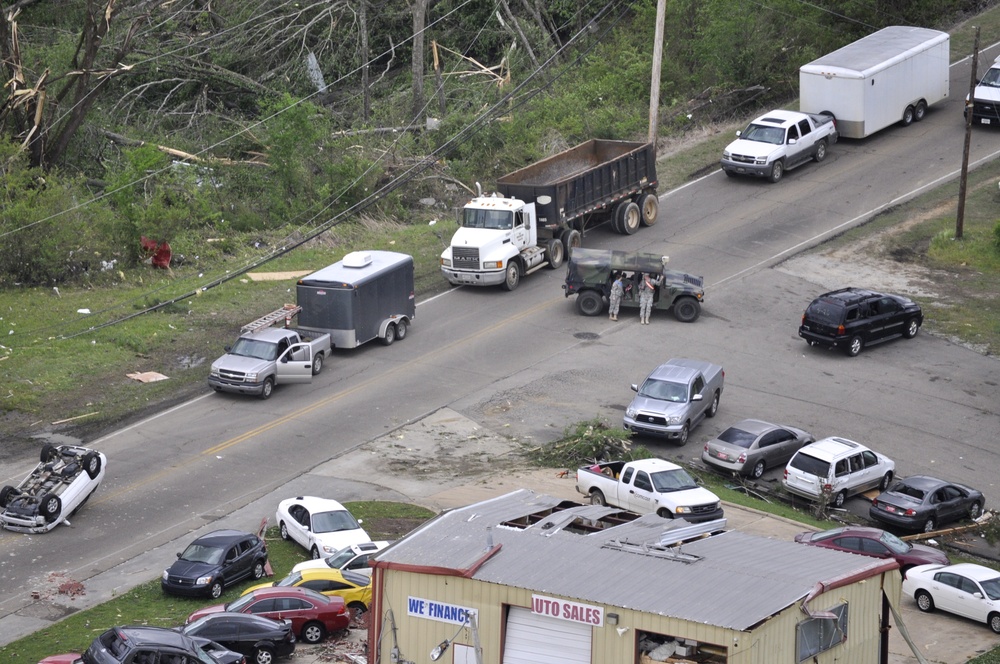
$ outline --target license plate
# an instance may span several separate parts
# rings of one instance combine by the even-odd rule
[[[720,459],[726,460],[728,455],[724,452],[718,452],[717,451],[716,456]]]
[[[991,122],[991,120],[987,118],[985,118],[981,120],[981,123],[984,124],[989,125]]]
[[[885,505],[887,506],[884,506],[885,511],[892,513],[896,513],[896,509],[895,507],[890,505]]]
[[[746,173],[746,169],[741,167],[736,169],[738,173]],[[986,122],[988,122],[987,120]]]

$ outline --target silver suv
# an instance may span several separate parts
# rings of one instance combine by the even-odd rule
[[[782,484],[788,492],[812,500],[819,501],[825,496],[829,503],[837,507],[842,507],[847,497],[877,487],[881,492],[887,488],[894,474],[894,461],[869,449],[860,443],[839,437],[829,437],[807,445],[798,450],[788,463],[783,474]]]

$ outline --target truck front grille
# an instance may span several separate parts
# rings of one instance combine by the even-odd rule
[[[661,426],[667,426],[666,418],[662,416],[657,416],[649,414],[641,413],[635,417],[635,421],[639,422]]]
[[[712,513],[718,509],[718,503],[710,503],[702,505],[692,506],[692,513],[696,515]]]
[[[241,383],[246,381],[246,377],[244,372],[234,371],[224,369],[220,369],[219,374],[220,379],[230,382]]]
[[[754,164],[756,159],[753,156],[731,153],[730,156],[731,161],[739,163]]]
[[[474,269],[477,270],[480,268],[479,249],[474,247],[453,247],[452,251],[453,265],[456,268]]]

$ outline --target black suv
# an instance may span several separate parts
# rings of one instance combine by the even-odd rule
[[[168,664],[203,664],[208,661],[217,664],[244,664],[246,660],[242,654],[228,650],[210,639],[188,636],[178,631],[164,628],[140,626],[122,626],[110,629],[95,638],[88,650],[81,655],[72,654],[56,655],[43,659],[39,664],[145,664],[149,663]]]
[[[267,550],[264,541],[254,534],[233,530],[218,530],[196,539],[182,552],[177,554],[178,560],[162,573],[161,587],[164,592],[179,595],[220,597],[225,587],[248,578],[259,579],[264,576],[267,560]]]
[[[910,339],[916,336],[922,323],[923,318],[920,306],[906,297],[856,288],[845,288],[824,294],[813,300],[803,314],[799,335],[812,346],[840,347],[849,356],[857,356],[865,346],[900,336]]]

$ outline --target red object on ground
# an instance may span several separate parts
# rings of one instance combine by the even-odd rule
[[[156,268],[169,269],[172,254],[170,246],[166,241],[158,242],[143,236],[141,238],[141,246],[146,256],[151,258],[152,264]]]

